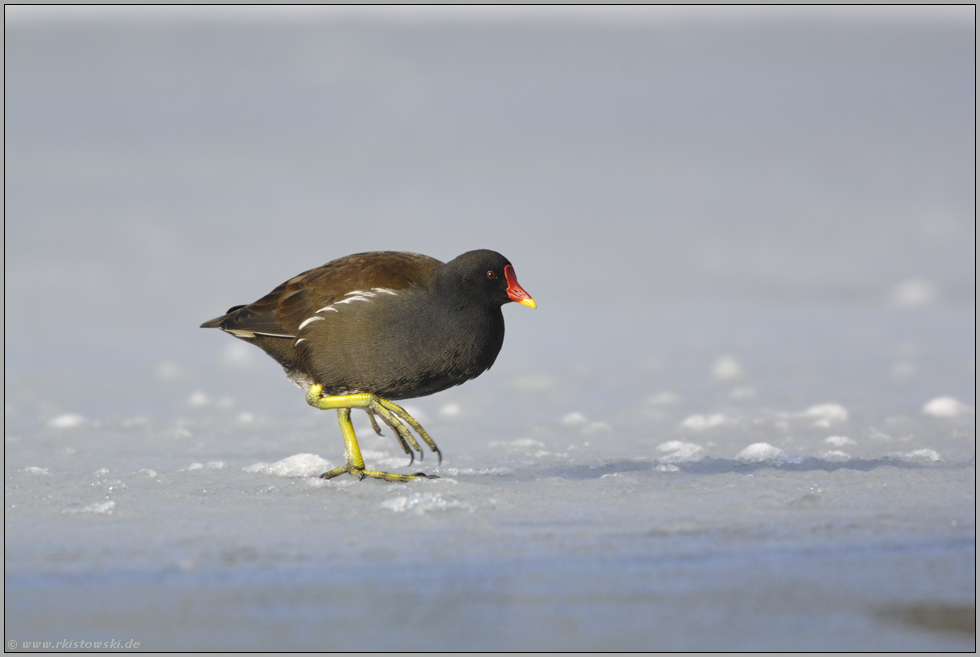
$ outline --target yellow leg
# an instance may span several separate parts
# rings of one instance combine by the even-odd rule
[[[345,473],[361,478],[368,476],[389,481],[405,482],[417,478],[438,478],[421,473],[404,475],[380,471],[366,470],[353,427],[350,420],[350,412],[352,408],[361,408],[368,412],[376,432],[378,428],[373,416],[377,415],[394,430],[404,450],[414,458],[411,447],[418,451],[422,459],[422,449],[412,434],[403,424],[402,420],[408,423],[424,440],[439,457],[441,463],[441,451],[417,421],[398,405],[369,393],[322,397],[322,384],[313,384],[307,392],[307,401],[310,405],[324,410],[336,409],[344,440],[348,464],[322,474],[322,478],[329,479]]]

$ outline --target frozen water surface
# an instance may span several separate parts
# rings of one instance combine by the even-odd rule
[[[693,13],[610,15],[428,14],[423,21],[369,14],[137,14],[61,15],[8,8],[5,35],[5,641],[137,641],[148,650],[973,650],[975,646],[975,446],[974,9],[917,10]],[[404,249],[448,259],[478,247],[496,248],[510,258],[539,309],[506,306],[507,338],[494,369],[461,387],[405,403],[443,449],[410,465],[393,438],[375,436],[363,412],[353,417],[368,466],[440,476],[407,484],[316,478],[345,460],[335,413],[315,411],[262,352],[198,324],[306,269],[357,250]]]

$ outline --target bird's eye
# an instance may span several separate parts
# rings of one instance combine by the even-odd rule
[[[486,275],[487,279],[491,280],[496,279],[497,275],[493,270],[489,270]]]

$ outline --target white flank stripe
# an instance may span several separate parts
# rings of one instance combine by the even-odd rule
[[[334,305],[346,304],[355,301],[360,301],[369,302],[371,299],[361,296],[354,296],[340,301],[336,301]],[[371,296],[376,296],[372,294]]]
[[[316,311],[316,313],[327,312],[325,311],[339,312],[339,310],[335,308],[334,308],[332,304],[327,306]]]
[[[299,325],[298,330],[302,330],[309,324],[314,321],[321,321],[325,318],[315,315],[305,320]]]
[[[345,296],[353,296],[372,297],[377,296],[371,292],[357,290],[350,292],[346,293]]]
[[[304,338],[298,338],[294,343],[294,347],[297,346],[299,346],[297,345],[306,339]]]
[[[397,294],[396,292],[390,289],[384,288],[372,288],[373,291],[380,293],[396,296]]]

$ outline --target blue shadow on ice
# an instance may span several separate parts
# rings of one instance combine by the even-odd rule
[[[889,456],[873,459],[851,459],[844,461],[829,461],[814,457],[803,457],[792,461],[747,463],[731,459],[705,458],[696,462],[671,464],[680,472],[705,475],[735,473],[749,474],[763,469],[774,469],[797,472],[818,471],[833,472],[839,470],[871,471],[883,467],[891,467],[914,470],[942,467],[946,469],[975,467],[974,461],[954,464],[929,464],[917,463]],[[538,472],[540,477],[559,477],[574,480],[596,479],[609,474],[632,472],[647,472],[656,468],[657,464],[646,461],[630,460],[626,459],[597,465],[580,465],[547,468]]]

